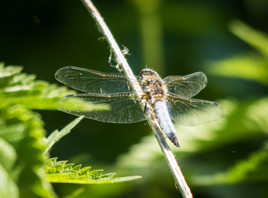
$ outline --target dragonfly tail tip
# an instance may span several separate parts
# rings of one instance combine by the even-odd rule
[[[180,147],[180,145],[177,139],[173,141],[173,143],[176,147]]]
[[[174,135],[169,135],[168,137],[173,144],[177,147],[180,147],[180,145],[176,136]]]

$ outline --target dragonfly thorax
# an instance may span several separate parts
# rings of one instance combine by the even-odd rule
[[[139,78],[140,84],[144,92],[145,93],[144,98],[153,104],[158,101],[162,101],[166,99],[167,93],[167,89],[163,81],[159,75],[154,71],[150,69],[144,69],[140,72],[140,76]]]

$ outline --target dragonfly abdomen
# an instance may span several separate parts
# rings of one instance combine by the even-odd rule
[[[167,103],[164,101],[157,101],[154,105],[154,112],[161,128],[162,128],[162,130],[170,140],[175,146],[179,147],[178,139],[177,139],[176,135],[176,131],[174,126],[170,118],[170,115],[169,115]]]

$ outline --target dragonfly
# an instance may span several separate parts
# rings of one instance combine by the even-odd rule
[[[66,66],[56,71],[55,76],[56,80],[73,89],[83,92],[78,94],[65,96],[59,103],[59,110],[77,116],[83,116],[87,118],[102,122],[111,123],[120,123],[120,124],[140,122],[146,120],[145,112],[150,111],[151,119],[154,119],[159,125],[161,129],[168,139],[176,146],[180,146],[173,123],[175,122],[185,126],[192,126],[215,120],[222,116],[222,111],[220,107],[216,102],[192,98],[207,86],[207,78],[205,74],[201,72],[197,72],[183,76],[168,76],[162,79],[156,71],[148,68],[142,69],[137,78],[140,85],[144,93],[142,96],[137,96],[129,84],[125,76],[119,73],[106,73],[84,68],[73,66]],[[94,111],[90,110],[71,109],[64,105],[64,101],[71,98],[78,99],[91,104],[107,104],[111,108],[108,110],[98,110]],[[140,101],[145,105],[144,109],[141,108]]]

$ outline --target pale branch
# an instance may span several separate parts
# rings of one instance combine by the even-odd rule
[[[95,21],[109,44],[111,49],[115,55],[117,63],[122,69],[129,82],[135,93],[139,99],[144,95],[144,93],[141,87],[131,69],[127,61],[120,48],[109,29],[104,20],[94,5],[90,0],[81,0]],[[164,136],[163,136],[161,127],[155,122],[151,118],[151,112],[146,110],[145,114],[148,122],[152,129],[165,156],[174,177],[175,181],[181,192],[184,198],[191,198],[193,197],[190,189],[186,182],[182,172],[174,156],[169,147]],[[140,99],[140,105],[143,110],[145,105],[145,104]]]
[[[98,11],[90,0],[82,0],[85,6],[96,22],[99,28],[101,29],[102,33],[106,39],[109,44],[111,49],[114,53],[116,58],[117,63],[121,66],[127,78],[135,92],[138,96],[142,96],[143,95],[143,91],[140,86],[128,63],[119,46],[113,36],[110,30],[106,24],[104,20]]]

